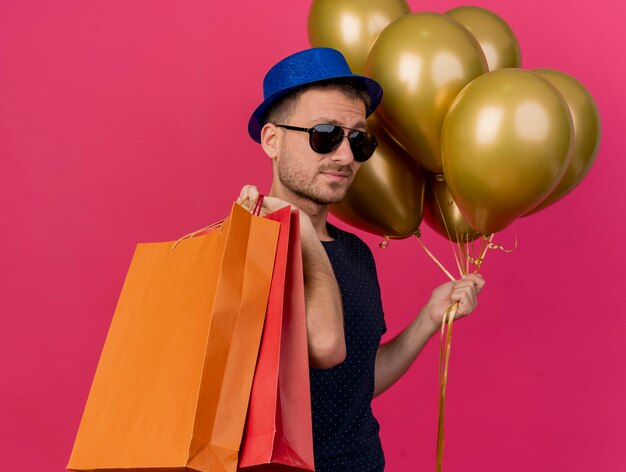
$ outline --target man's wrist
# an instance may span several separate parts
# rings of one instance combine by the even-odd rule
[[[420,330],[422,330],[429,338],[435,334],[439,329],[440,325],[433,320],[429,313],[429,309],[428,304],[422,308],[417,318],[419,325]]]

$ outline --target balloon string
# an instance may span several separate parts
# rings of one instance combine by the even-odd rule
[[[470,262],[469,257],[466,256],[469,252],[474,246],[474,244],[468,241],[464,241],[466,242],[463,242],[463,246],[465,254],[465,269],[462,273],[466,274],[469,272],[469,268]]]
[[[501,245],[492,244],[490,238],[489,249],[493,249],[500,250],[506,253],[511,253],[515,251],[518,247],[518,238],[516,229],[514,225],[512,226],[514,233],[514,244],[513,248],[509,249],[507,249]]]
[[[481,240],[481,248],[480,253],[474,264],[475,267],[474,274],[478,274],[480,268],[485,258],[488,251],[492,246],[492,242],[495,234],[491,234],[488,238],[484,236]]]
[[[451,342],[453,321],[459,306],[456,302],[445,311],[442,321],[440,337],[439,376],[440,387],[439,398],[439,411],[436,456],[436,472],[442,472],[445,437],[445,405],[451,347]],[[483,235],[479,250],[476,241],[470,241],[461,242],[457,236],[460,259],[464,260],[463,270],[458,258],[457,264],[461,273],[466,274],[470,272],[471,265],[474,266],[473,274],[478,274],[488,251],[492,249],[498,249],[507,252],[511,252],[516,249],[518,244],[517,235],[515,237],[515,246],[512,250],[508,250],[501,246],[493,244],[494,234]],[[440,269],[453,281],[456,280],[453,276],[424,244],[418,236],[418,241],[424,250]],[[453,246],[453,251],[456,259],[456,253]],[[450,234],[446,226],[446,231]]]
[[[480,268],[483,263],[487,253],[491,250],[500,250],[506,253],[511,253],[515,251],[518,247],[518,239],[517,234],[514,226],[513,228],[515,234],[514,239],[515,237],[513,249],[508,249],[501,245],[493,243],[494,234],[484,235],[481,242],[481,248],[478,255],[467,256],[469,261],[474,265],[474,269],[473,273],[476,274],[478,273]]]
[[[456,280],[452,275],[443,265],[425,245],[424,245],[419,237],[417,237],[417,239],[419,243],[424,250],[440,269],[448,276],[451,281],[455,281]]]
[[[458,309],[458,302],[448,308],[444,314],[441,327],[440,340],[439,373],[440,390],[439,401],[439,412],[437,442],[436,457],[436,462],[437,472],[442,472],[443,462],[444,444],[445,430],[444,432],[445,402],[448,374],[448,370],[451,348],[451,344],[452,326],[455,315]],[[418,241],[424,250],[446,275],[453,281],[456,279],[453,276],[424,244],[418,237]]]
[[[444,226],[450,243],[455,260],[458,269],[460,274],[463,274],[459,258],[461,256],[460,249],[460,243],[459,246],[459,255],[458,257],[454,246],[448,226],[438,197],[436,192],[433,192]],[[456,241],[460,241],[458,233],[458,229],[455,222],[455,227]]]
[[[436,471],[441,472],[443,465],[444,443],[444,424],[445,402],[448,374],[448,370],[451,348],[451,341],[453,320],[460,304],[456,303],[449,307],[444,314],[442,321],[440,337],[439,379],[440,385],[439,410],[437,443],[436,462]]]

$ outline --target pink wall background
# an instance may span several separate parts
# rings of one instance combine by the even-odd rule
[[[0,336],[0,453],[2,470],[61,471],[66,464],[113,311],[136,242],[172,239],[223,217],[243,184],[256,182],[267,191],[270,179],[269,162],[246,134],[247,117],[260,100],[262,75],[269,66],[284,55],[307,47],[306,20],[310,2],[271,0],[260,2],[155,1],[3,0],[0,4],[0,310],[2,321]],[[596,165],[581,186],[562,203],[515,225],[521,247],[511,255],[491,253],[483,272],[489,283],[476,314],[455,325],[447,407],[446,471],[625,471],[626,410],[624,284],[625,195],[620,190],[626,169],[619,137],[624,135],[624,6],[608,0],[565,2],[529,0],[524,2],[476,0],[502,16],[519,36],[525,68],[550,67],[564,70],[581,80],[596,98],[603,122],[603,138]],[[434,470],[437,409],[437,342],[431,342],[417,363],[397,385],[374,402],[390,471]],[[379,238],[364,234],[378,262],[390,335],[398,332],[413,316],[435,285],[446,280],[413,240],[393,242],[387,250],[378,249]],[[443,12],[463,2],[426,0],[409,2],[414,10]],[[450,246],[426,227],[423,240],[445,260]],[[510,245],[512,232],[506,232],[500,240]]]

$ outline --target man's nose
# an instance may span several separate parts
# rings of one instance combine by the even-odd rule
[[[349,140],[344,136],[341,143],[339,145],[331,154],[331,159],[336,162],[339,162],[345,165],[351,164],[355,160],[350,146]]]

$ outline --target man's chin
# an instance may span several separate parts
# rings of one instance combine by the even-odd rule
[[[341,203],[345,198],[347,192],[341,192],[343,193],[332,195],[331,197],[330,194],[326,200],[328,202],[325,204],[329,205]]]
[[[334,188],[331,187],[325,196],[325,200],[328,202],[327,205],[332,205],[336,203],[340,203],[345,198],[348,191],[348,187],[342,185],[341,187],[337,186]]]
[[[298,195],[311,201],[318,205],[330,205],[339,203],[343,201],[348,191],[349,185],[339,184],[327,185],[325,188],[310,188],[306,191],[294,192]]]
[[[341,192],[329,192],[323,195],[311,195],[307,198],[319,205],[331,205],[339,203],[344,199],[346,195],[345,191]]]

